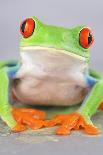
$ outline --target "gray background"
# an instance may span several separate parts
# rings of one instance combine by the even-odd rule
[[[26,17],[34,15],[38,17],[42,21],[45,23],[68,27],[76,26],[82,24],[87,25],[91,27],[94,33],[95,39],[95,43],[91,50],[91,67],[101,72],[103,71],[103,58],[102,54],[103,50],[102,51],[103,39],[103,0],[84,0],[86,1],[80,0],[0,0],[0,60],[4,59],[19,58],[19,38],[20,40],[19,29],[20,22]],[[29,135],[26,142],[19,142],[18,136],[20,140],[20,135],[3,136],[0,137],[0,154],[9,154],[7,153],[14,154],[41,154],[69,154],[103,154],[103,136],[95,137],[90,137],[82,135],[77,133],[63,138],[56,137],[60,142],[44,142],[36,144],[33,142],[26,143],[29,141]],[[99,115],[98,119],[103,125],[103,117]],[[45,139],[45,135],[43,138]]]

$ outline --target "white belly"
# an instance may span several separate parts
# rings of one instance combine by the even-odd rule
[[[78,57],[73,56],[75,55],[68,55],[52,48],[52,52],[48,52],[48,49],[43,49],[46,51],[44,51],[40,49],[36,49],[35,52],[29,49],[29,51],[27,52],[22,52],[22,65],[19,71],[18,72],[16,77],[13,83],[13,88],[14,92],[17,97],[22,103],[38,105],[71,105],[79,103],[83,100],[86,95],[88,91],[84,78],[85,73],[87,70],[87,66],[85,61],[84,58]]]

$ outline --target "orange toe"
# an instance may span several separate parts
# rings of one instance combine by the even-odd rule
[[[17,125],[13,128],[12,129],[13,132],[19,132],[23,131],[27,129],[24,125],[17,123]]]
[[[59,127],[56,131],[56,134],[59,135],[66,135],[70,134],[70,131],[68,127],[63,126]]]
[[[35,123],[30,125],[30,128],[34,130],[42,128],[44,125],[44,121],[40,120],[35,120]]]
[[[22,122],[24,122],[22,123],[27,125],[32,129],[38,129],[42,127],[43,127],[44,123],[44,121],[43,120],[39,120],[34,118],[30,116],[25,115],[23,118]]]
[[[85,132],[88,134],[92,135],[96,135],[100,134],[100,130],[96,127],[92,125],[86,125],[85,128]]]

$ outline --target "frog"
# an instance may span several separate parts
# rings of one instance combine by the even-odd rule
[[[78,130],[82,129],[86,133],[92,135],[96,135],[100,133],[100,129],[94,124],[91,118],[99,109],[103,109],[103,75],[89,68],[90,56],[90,48],[94,41],[94,36],[91,29],[88,27],[83,25],[70,28],[66,28],[42,23],[38,18],[33,16],[25,19],[23,21],[20,25],[20,32],[21,36],[20,43],[20,60],[1,61],[0,64],[0,115],[1,119],[5,122],[12,132],[21,132],[30,128],[34,130],[42,128],[58,126],[56,130],[56,134],[61,135],[69,135],[72,130]],[[59,108],[59,112],[55,110],[54,114],[49,120],[47,117],[46,110],[48,109],[49,115],[54,108]],[[10,93],[13,101],[19,101],[24,107],[17,107],[13,105],[12,101],[10,101]],[[70,109],[77,106],[78,108],[70,112]],[[29,108],[25,107],[29,104]],[[41,107],[40,109],[37,107]]]

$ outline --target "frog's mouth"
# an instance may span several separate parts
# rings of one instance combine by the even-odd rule
[[[75,53],[60,49],[56,49],[51,47],[47,47],[35,46],[30,46],[26,47],[20,47],[20,51],[23,52],[34,52],[38,51],[39,53],[39,51],[46,52],[53,54],[57,54],[58,56],[58,53],[66,54],[67,55],[75,58],[81,60],[86,61],[86,58],[76,54]]]

